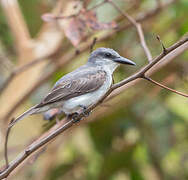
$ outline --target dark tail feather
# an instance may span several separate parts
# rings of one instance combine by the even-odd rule
[[[13,121],[9,124],[9,128],[10,128],[17,122],[21,120],[27,116],[32,114],[36,112],[35,111],[38,109],[34,108],[37,106],[34,106],[32,107],[19,116],[15,119],[13,119]]]

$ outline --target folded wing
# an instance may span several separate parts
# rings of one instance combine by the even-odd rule
[[[99,70],[98,70],[90,72],[91,71],[85,71],[78,73],[76,73],[67,78],[63,79],[61,79],[60,83],[56,84],[54,88],[52,90],[43,100],[40,104],[38,104],[37,108],[40,107],[56,102],[65,100],[82,95],[86,93],[92,92],[96,90],[102,86],[106,78],[106,75],[105,71]]]

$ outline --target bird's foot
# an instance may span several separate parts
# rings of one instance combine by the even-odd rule
[[[68,115],[68,118],[73,120],[74,124],[75,123],[81,122],[80,121],[83,117],[84,115],[84,117],[88,117],[90,114],[90,112],[88,112],[86,107],[82,105],[78,105],[83,109],[79,112],[76,112],[72,114]],[[83,114],[82,117],[80,117],[80,114]]]
[[[76,112],[70,115],[68,115],[68,118],[72,119],[74,123],[77,123],[81,121],[79,120],[83,119],[79,117],[79,113]]]
[[[82,105],[78,105],[82,108],[82,112],[80,113],[83,113],[84,117],[88,117],[89,116],[91,112],[87,112],[87,107],[86,107]]]

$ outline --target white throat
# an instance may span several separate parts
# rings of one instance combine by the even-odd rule
[[[114,62],[110,62],[110,63],[103,65],[103,69],[112,75],[113,73],[119,65],[120,64],[118,64]]]

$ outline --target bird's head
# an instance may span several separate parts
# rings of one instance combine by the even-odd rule
[[[99,48],[92,52],[88,60],[88,63],[90,63],[94,65],[104,66],[105,67],[109,67],[113,72],[119,64],[136,65],[133,61],[130,60],[121,56],[115,51],[113,49],[107,48]]]

